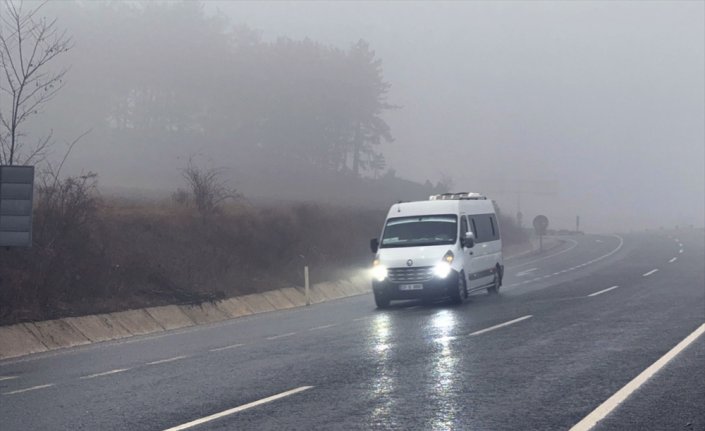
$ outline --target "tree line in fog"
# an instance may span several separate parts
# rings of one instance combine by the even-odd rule
[[[306,39],[297,41],[286,38],[266,42],[257,32],[245,27],[232,25],[223,15],[209,16],[198,2],[168,3],[68,3],[46,4],[45,13],[58,16],[57,25],[67,29],[75,46],[57,62],[57,67],[69,67],[59,106],[50,107],[51,112],[33,126],[37,129],[52,129],[75,134],[93,128],[92,136],[120,143],[140,143],[136,148],[125,145],[124,151],[139,156],[142,145],[162,145],[164,151],[186,155],[190,146],[225,149],[242,160],[267,161],[349,173],[359,176],[377,176],[386,169],[381,147],[394,138],[383,116],[384,111],[396,108],[386,99],[390,84],[384,80],[381,60],[367,42],[361,40],[343,49]]]

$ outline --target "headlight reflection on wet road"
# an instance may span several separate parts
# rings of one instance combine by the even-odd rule
[[[458,394],[454,394],[457,384],[456,380],[459,374],[457,369],[458,361],[457,353],[452,349],[452,341],[456,338],[451,335],[455,329],[456,321],[454,313],[448,310],[441,310],[431,320],[430,327],[436,337],[434,341],[439,345],[440,349],[434,356],[430,375],[431,391],[430,395],[432,410],[428,429],[439,430],[448,430],[456,428],[455,420],[460,409],[457,404]]]
[[[376,316],[372,323],[372,337],[371,350],[377,361],[377,366],[375,379],[373,385],[373,396],[378,401],[372,412],[372,425],[385,427],[392,426],[394,414],[394,398],[392,395],[395,388],[395,378],[394,371],[390,357],[390,340],[392,336],[390,317],[386,314],[381,314]]]

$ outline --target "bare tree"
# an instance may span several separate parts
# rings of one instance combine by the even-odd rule
[[[219,211],[221,203],[228,199],[237,199],[241,197],[236,190],[229,187],[227,182],[223,177],[224,172],[222,168],[204,168],[197,166],[192,157],[191,157],[186,168],[182,170],[182,175],[187,182],[191,192],[196,208],[204,219],[209,216]]]
[[[73,45],[71,38],[57,28],[55,20],[49,20],[38,15],[45,2],[28,9],[22,1],[5,0],[0,7],[0,164],[29,163],[42,158],[51,142],[51,134],[38,140],[34,146],[24,150],[26,134],[22,132],[22,127],[27,120],[41,111],[42,107],[54,97],[62,87],[67,68],[52,71],[48,66],[58,56],[70,50]]]

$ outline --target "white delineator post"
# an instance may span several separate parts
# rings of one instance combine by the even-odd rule
[[[304,266],[304,276],[305,292],[306,306],[310,305],[310,301],[309,280],[309,270],[308,266]]]

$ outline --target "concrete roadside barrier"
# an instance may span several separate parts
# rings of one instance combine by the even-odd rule
[[[86,344],[92,342],[87,337],[70,325],[63,319],[52,320],[29,323],[24,324],[40,342],[46,346],[49,350]]]
[[[278,290],[264,291],[262,294],[277,310],[281,310],[285,309],[294,308],[295,306],[292,302],[288,300],[286,296],[282,294],[282,292]]]
[[[0,359],[10,358],[34,353],[43,352],[49,349],[35,337],[32,332],[28,330],[24,324],[16,324],[14,325],[0,327]]]
[[[235,318],[253,314],[253,311],[242,301],[237,297],[233,297],[220,301],[216,302],[216,306],[222,311],[227,314],[231,318]]]
[[[183,305],[179,307],[186,315],[198,325],[212,323],[222,321],[228,319],[228,315],[221,310],[212,302],[203,302],[205,303],[190,305]]]
[[[238,297],[241,301],[245,303],[254,313],[260,313],[264,312],[275,311],[274,306],[261,294],[251,294]]]
[[[285,288],[279,289],[279,290],[294,306],[298,307],[306,305],[306,299],[304,293],[293,287]]]
[[[145,309],[146,312],[162,327],[166,330],[181,328],[195,325],[192,319],[185,314],[178,306],[174,305],[165,306],[151,307]]]
[[[332,290],[332,283],[326,282],[322,283],[317,283],[310,288],[312,297],[315,296],[322,298],[322,302],[338,299],[340,296],[337,291]]]
[[[133,335],[141,335],[163,331],[165,329],[144,309],[135,309],[112,313],[109,315],[117,322],[129,331]]]
[[[0,359],[4,359],[96,342],[111,340],[216,322],[254,314],[305,306],[305,294],[299,289],[291,287],[230,298],[224,300],[193,305],[171,305],[129,310],[105,314],[92,315],[18,324],[0,327]],[[310,288],[310,299],[313,304],[369,292],[368,283],[363,278],[353,277],[352,279],[339,282],[318,283]]]
[[[359,292],[355,289],[354,285],[351,281],[345,280],[338,282],[338,287],[345,295],[346,296],[355,296],[359,294]]]
[[[338,282],[325,283],[321,288],[325,296],[330,299],[337,299],[346,297],[349,295],[339,286]]]
[[[77,317],[64,318],[63,320],[91,341],[94,342],[105,341],[114,339],[127,337],[131,335],[125,328],[106,314],[92,315]]]

